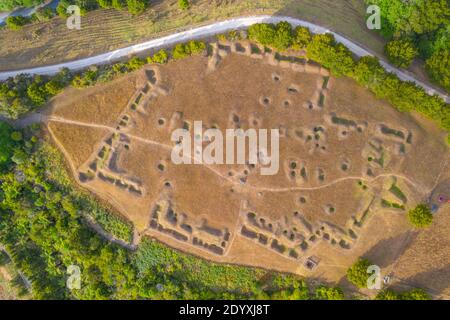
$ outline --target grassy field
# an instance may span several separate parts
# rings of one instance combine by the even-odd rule
[[[365,27],[364,18],[365,7],[362,0],[198,0],[192,1],[191,9],[184,11],[178,9],[177,0],[160,0],[153,3],[148,11],[138,17],[133,17],[124,11],[108,10],[97,10],[89,13],[81,19],[81,30],[69,30],[66,26],[66,21],[57,17],[48,22],[25,26],[22,30],[14,31],[4,29],[0,30],[0,42],[11,44],[7,46],[0,46],[0,70],[9,70],[56,63],[89,56],[112,50],[160,36],[182,30],[186,26],[198,25],[235,16],[254,14],[272,14],[287,15],[300,18],[326,26],[352,39],[377,52],[381,52],[383,41]]]

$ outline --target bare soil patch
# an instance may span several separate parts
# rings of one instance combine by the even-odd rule
[[[211,57],[195,56],[161,66],[154,65],[104,86],[98,86],[81,93],[72,89],[53,100],[53,113],[48,117],[51,133],[64,149],[79,183],[109,202],[133,222],[140,234],[154,237],[176,248],[216,261],[250,265],[314,276],[337,282],[356,259],[381,242],[392,258],[386,265],[393,266],[406,251],[399,246],[392,249],[388,239],[400,237],[411,230],[406,218],[406,211],[428,197],[439,181],[449,154],[442,132],[428,121],[414,115],[402,114],[350,80],[330,78],[326,70],[314,64],[297,64],[276,61],[271,54],[254,54],[247,42],[241,42],[240,47],[247,48],[247,53],[237,50],[234,43],[215,44]],[[176,128],[192,128],[193,122],[201,120],[205,128],[253,128],[280,129],[280,171],[274,176],[261,176],[257,165],[174,165],[169,157],[173,146],[170,136]],[[429,229],[430,236],[448,239],[448,233]],[[446,213],[440,209],[436,225]],[[372,255],[381,260],[378,248]],[[423,244],[417,244],[417,250],[423,250]]]

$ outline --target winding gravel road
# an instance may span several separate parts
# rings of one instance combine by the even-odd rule
[[[74,70],[79,70],[92,65],[109,63],[120,58],[141,52],[146,50],[169,46],[190,40],[214,35],[235,29],[245,28],[256,23],[277,23],[281,21],[287,21],[294,26],[303,26],[307,27],[314,33],[329,33],[333,34],[338,42],[342,43],[346,46],[357,56],[374,55],[373,53],[348,39],[326,28],[298,19],[285,16],[276,16],[260,15],[234,18],[191,29],[124,48],[91,57],[53,65],[26,69],[11,71],[0,72],[0,80],[4,80],[22,73],[49,75],[57,73],[61,68],[65,67]],[[407,73],[392,66],[382,60],[379,61],[387,71],[395,73],[401,79],[405,81],[412,81],[426,90],[429,95],[437,94],[450,103],[449,95],[431,86],[416,79]]]

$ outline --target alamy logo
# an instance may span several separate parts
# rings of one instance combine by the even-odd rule
[[[269,155],[268,140],[269,131],[266,129],[249,129],[244,131],[243,129],[225,129],[225,140],[222,131],[212,128],[203,132],[203,128],[202,121],[194,121],[193,138],[190,130],[184,129],[176,129],[172,134],[171,139],[175,144],[171,154],[171,159],[174,164],[205,164],[209,165],[216,164],[247,164],[260,165],[260,171],[261,175],[275,175],[279,169],[279,129],[270,129],[270,153]]]
[[[381,28],[381,10],[379,6],[375,5],[370,5],[367,9],[366,13],[369,15],[367,20],[366,23],[368,29],[371,30],[380,30]]]
[[[367,288],[372,290],[376,289],[377,290],[381,289],[381,280],[382,282],[381,274],[381,270],[379,266],[375,265],[370,265],[367,269],[367,273],[371,275],[367,278]]]
[[[67,7],[67,13],[71,15],[67,18],[66,25],[68,29],[77,29],[77,30],[81,29],[81,12],[80,8],[76,5],[71,5]]]

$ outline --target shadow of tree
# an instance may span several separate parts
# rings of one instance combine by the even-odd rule
[[[385,239],[380,241],[367,251],[363,254],[363,258],[366,258],[374,264],[379,266],[380,268],[384,268],[394,263],[397,259],[403,255],[406,250],[416,237],[419,232],[412,231],[408,231],[399,235]]]
[[[444,267],[420,273],[406,279],[400,281],[392,285],[390,288],[396,291],[400,291],[410,290],[413,288],[421,288],[433,295],[440,296],[438,295],[445,294],[448,298],[450,295],[450,264],[448,264]]]

